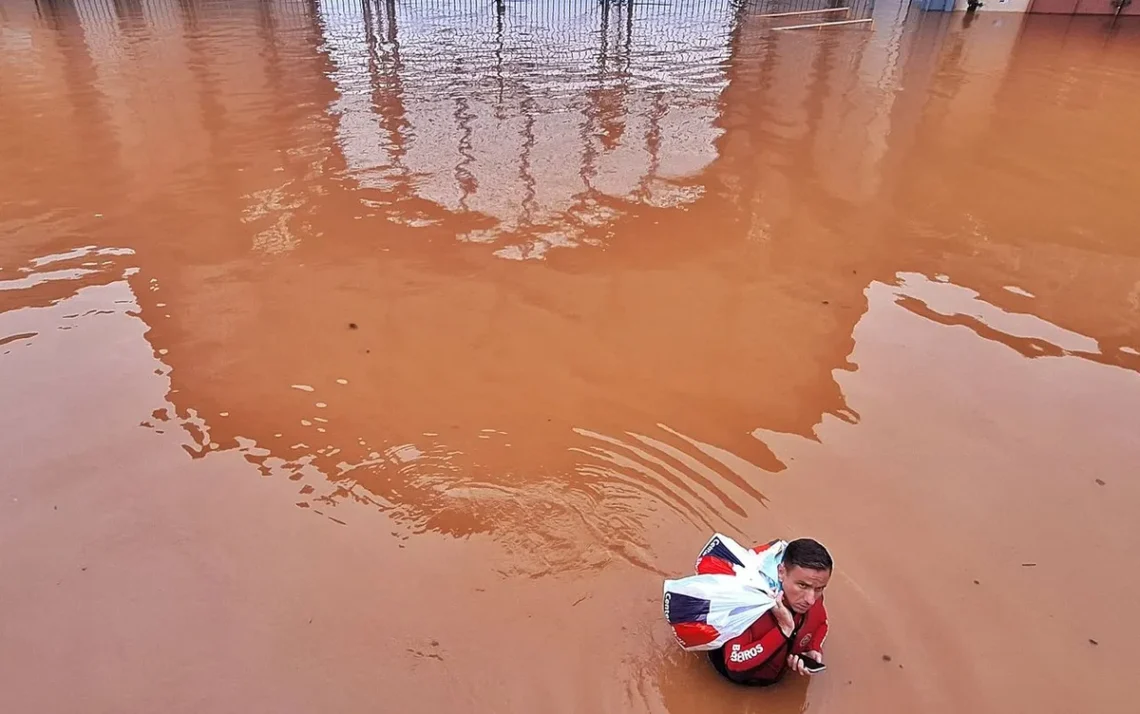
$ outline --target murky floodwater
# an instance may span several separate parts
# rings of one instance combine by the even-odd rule
[[[781,33],[755,8],[710,0],[651,4],[401,2],[27,1],[0,5],[0,686],[13,711],[786,712],[1132,712],[1136,575],[1140,384],[1140,255],[1133,193],[1140,184],[1140,25],[1087,18],[925,15],[881,2],[873,29]],[[673,644],[659,613],[660,577],[684,573],[712,529],[750,541],[812,533],[831,546],[840,566],[828,599],[833,621],[826,675],[763,692],[734,690]]]

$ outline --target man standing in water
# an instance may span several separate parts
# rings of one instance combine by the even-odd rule
[[[800,674],[811,674],[799,656],[808,657],[822,663],[822,647],[828,631],[828,621],[823,602],[823,592],[831,577],[833,562],[827,550],[815,540],[805,538],[791,541],[787,546],[778,572],[781,590],[775,607],[750,626],[745,632],[729,641],[721,648],[708,653],[715,669],[734,683],[755,686],[766,686],[778,682],[789,669]],[[761,553],[772,544],[755,549]]]

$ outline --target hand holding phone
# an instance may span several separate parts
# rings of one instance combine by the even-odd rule
[[[792,655],[799,662],[799,666],[795,669],[802,674],[815,674],[823,671],[827,668],[824,663],[806,654]]]

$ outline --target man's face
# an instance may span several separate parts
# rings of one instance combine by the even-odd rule
[[[831,577],[831,571],[811,569],[800,566],[793,566],[789,569],[781,564],[778,570],[786,602],[793,611],[799,614],[805,614],[821,596]]]

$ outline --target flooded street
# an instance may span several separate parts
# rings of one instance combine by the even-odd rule
[[[16,0],[0,5],[0,685],[10,712],[735,712],[792,713],[1135,712],[1140,480],[1140,212],[1140,20],[1002,14],[924,14],[890,2],[852,6],[874,26],[783,33],[769,6],[698,0],[659,3],[425,0]],[[810,534],[834,553],[826,674],[764,690],[734,688],[676,645],[661,613],[661,579],[685,574],[713,530],[750,543]]]

